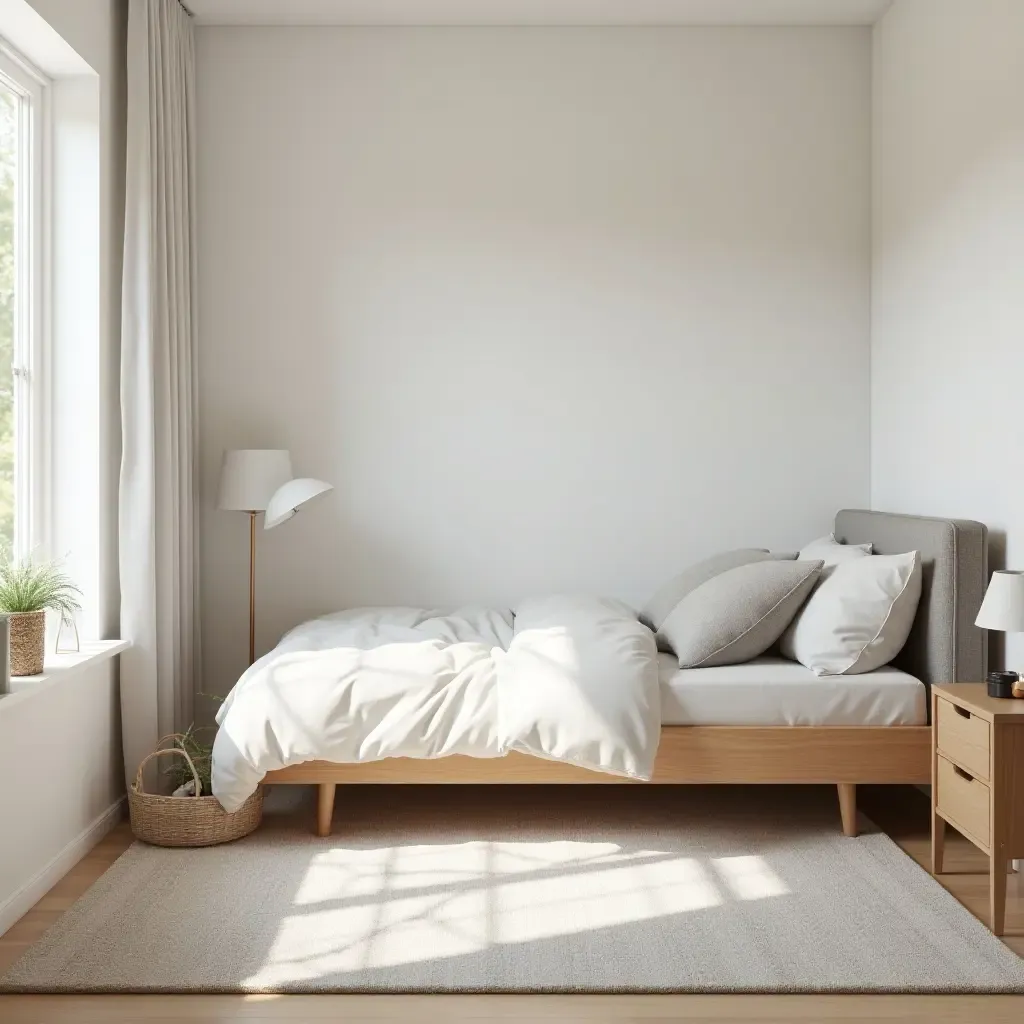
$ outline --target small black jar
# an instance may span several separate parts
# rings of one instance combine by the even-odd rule
[[[1018,679],[1018,673],[1010,671],[993,671],[988,673],[987,680],[987,692],[990,697],[999,698],[1013,698],[1012,686]]]

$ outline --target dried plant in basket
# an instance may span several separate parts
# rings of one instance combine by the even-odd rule
[[[211,795],[212,742],[206,742],[205,735],[216,731],[211,728],[197,727],[193,723],[182,733],[172,734],[161,739],[158,746],[162,747],[173,746],[186,752],[200,780],[203,795]],[[188,762],[179,758],[172,761],[163,769],[163,773],[172,783],[175,789],[193,781],[193,774]]]

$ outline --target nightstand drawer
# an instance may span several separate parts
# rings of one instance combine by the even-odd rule
[[[939,698],[936,703],[937,719],[937,746],[940,752],[966,769],[975,777],[988,781],[990,777],[990,728],[988,722],[947,700]]]
[[[962,828],[971,839],[979,841],[986,846],[990,846],[990,788],[980,779],[975,778],[940,755],[937,759],[937,779],[936,806],[940,814],[954,826]]]

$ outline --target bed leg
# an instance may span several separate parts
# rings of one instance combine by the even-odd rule
[[[335,783],[321,783],[318,788],[317,826],[316,833],[319,837],[326,837],[330,835],[331,831],[336,785]]]
[[[848,837],[857,837],[856,784],[848,783],[837,783],[843,834]]]

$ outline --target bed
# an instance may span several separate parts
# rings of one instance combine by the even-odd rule
[[[929,686],[934,683],[981,680],[987,671],[984,633],[973,625],[987,582],[987,531],[981,523],[845,509],[837,514],[834,526],[835,539],[848,544],[871,542],[877,555],[920,550],[923,564],[922,594],[911,636],[893,665],[865,675],[819,679],[796,663],[770,657],[736,666],[676,671],[672,661],[660,655],[658,666],[662,702],[660,742],[649,784],[766,783],[820,783],[837,785],[843,832],[856,836],[856,785],[882,783],[918,784],[930,782]],[[319,786],[316,832],[329,836],[337,786],[351,784],[623,784],[637,780],[513,752],[502,757],[483,758],[455,755],[429,759],[391,757],[357,764],[311,760],[266,773],[263,783]]]

